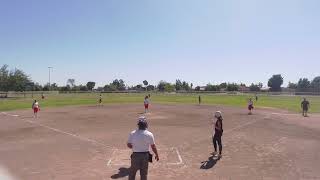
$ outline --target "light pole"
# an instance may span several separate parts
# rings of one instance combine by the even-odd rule
[[[50,78],[50,72],[53,67],[48,67],[49,73],[49,92],[51,89],[51,78],[50,80],[51,76]]]

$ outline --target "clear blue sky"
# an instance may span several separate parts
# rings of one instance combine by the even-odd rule
[[[178,78],[192,82],[196,85],[204,85],[208,83],[233,82],[253,83],[262,82],[266,85],[267,80],[272,74],[281,73],[285,79],[285,85],[289,81],[296,81],[301,77],[306,77],[310,79],[320,74],[320,0],[173,0],[18,0],[0,0],[0,64],[7,64],[12,68],[20,68],[30,75],[33,80],[42,84],[48,82],[48,66],[53,66],[52,82],[56,82],[60,85],[65,85],[68,78],[75,78],[77,84],[95,81],[101,86],[116,78],[122,78],[130,85],[140,83],[145,79],[154,84],[161,80],[173,82]]]

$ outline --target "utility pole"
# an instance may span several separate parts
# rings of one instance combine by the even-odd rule
[[[51,76],[50,78],[50,72],[53,67],[48,67],[49,73],[49,91],[51,91],[51,78],[50,80]]]

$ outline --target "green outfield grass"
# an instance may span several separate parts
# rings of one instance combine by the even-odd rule
[[[70,94],[48,95],[43,101],[39,96],[34,98],[39,100],[42,108],[67,106],[76,105],[96,105],[100,94],[90,93],[82,93],[80,94]],[[268,107],[284,109],[294,112],[300,112],[300,103],[302,98],[299,96],[276,96],[260,95],[258,102],[254,102],[256,107]],[[205,94],[201,94],[202,100],[202,104],[213,105],[222,105],[242,107],[246,107],[248,98],[254,95],[223,95]],[[198,94],[151,94],[151,103],[174,104],[198,104]],[[104,104],[136,103],[143,103],[144,94],[115,94],[102,94]],[[32,98],[10,98],[6,99],[0,99],[0,111],[8,111],[13,110],[30,108],[33,100]],[[311,104],[310,112],[320,112],[320,97],[315,96],[311,97],[307,97]]]

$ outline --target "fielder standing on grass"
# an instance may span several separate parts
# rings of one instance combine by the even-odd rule
[[[248,107],[249,113],[247,114],[251,115],[252,113],[253,108],[254,109],[252,98],[250,98],[248,102]]]
[[[309,100],[308,102],[305,97],[304,99],[303,97],[303,101],[301,102],[302,114],[304,117],[307,117],[308,110],[310,106]]]
[[[214,115],[214,116],[216,119],[215,123],[214,124],[214,134],[212,140],[213,138],[213,142],[214,150],[213,155],[216,156],[217,156],[217,154],[220,159],[222,156],[222,141],[223,127],[222,120],[223,120],[221,111],[216,111]],[[217,152],[217,143],[219,147],[219,154]]]
[[[201,96],[199,94],[198,101],[199,105],[201,105]]]
[[[149,147],[151,147],[155,155],[155,159],[159,162],[159,157],[157,149],[155,143],[153,134],[147,130],[148,126],[147,119],[143,116],[139,117],[138,124],[138,130],[132,131],[129,136],[127,144],[128,148],[132,149],[133,152],[131,156],[131,166],[129,174],[129,180],[135,180],[136,173],[139,169],[140,172],[141,180],[147,180],[148,170],[148,163],[153,161],[152,160],[152,156],[149,151]]]
[[[99,100],[99,104],[101,107],[102,103],[102,95],[100,93]]]
[[[34,100],[33,105],[32,103],[32,108],[34,113],[34,117],[37,118],[37,115],[40,110],[40,106],[38,102],[36,101],[38,100]]]

